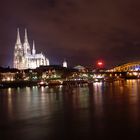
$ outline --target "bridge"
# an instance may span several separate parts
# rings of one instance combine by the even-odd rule
[[[138,62],[132,62],[121,65],[117,66],[112,69],[108,70],[111,72],[127,72],[136,71],[140,71],[140,61],[136,61]]]

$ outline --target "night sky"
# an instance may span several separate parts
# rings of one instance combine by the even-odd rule
[[[16,33],[17,27],[19,27],[22,41],[23,43],[24,32],[24,28],[27,28],[30,45],[34,39],[35,40],[37,52],[43,52],[49,59],[51,64],[61,64],[65,58],[68,62],[68,66],[74,66],[80,64],[86,66],[94,66],[97,60],[101,59],[105,61],[106,67],[112,67],[112,66],[132,61],[136,61],[140,60],[140,0],[1,0],[0,9],[0,66],[12,66],[13,52],[16,39]]]

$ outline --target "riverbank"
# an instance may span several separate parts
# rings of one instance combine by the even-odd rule
[[[0,82],[0,88],[4,88],[13,87],[23,87],[30,86],[28,87],[35,86],[36,86],[38,82],[39,81],[25,81],[21,80],[23,81],[4,81]]]

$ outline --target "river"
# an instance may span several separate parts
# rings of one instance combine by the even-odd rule
[[[0,139],[3,140],[70,140],[101,140],[140,139],[140,80],[128,80],[126,81],[119,81],[111,83],[94,83],[89,85],[85,85],[74,87],[75,86],[67,87],[63,86],[51,87],[36,87],[14,88],[0,89]]]

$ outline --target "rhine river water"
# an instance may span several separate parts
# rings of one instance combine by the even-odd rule
[[[127,81],[123,81],[111,83],[93,83],[93,84],[74,87],[65,87],[61,86],[55,87],[34,87],[16,88],[0,89],[0,139],[3,140],[70,140],[118,140],[122,139],[131,140],[140,139],[140,81],[136,80],[129,80]]]

